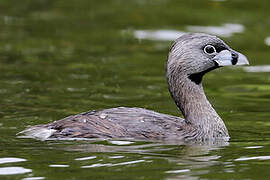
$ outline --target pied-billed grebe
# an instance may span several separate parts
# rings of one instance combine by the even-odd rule
[[[205,73],[222,66],[239,65],[244,65],[249,63],[246,57],[240,53],[235,51],[220,39],[215,36],[199,33],[188,33],[176,39],[170,50],[167,62],[166,73],[170,93],[176,104],[181,111],[185,119],[177,117],[159,113],[141,108],[133,108],[121,107],[102,110],[85,112],[77,115],[73,115],[57,121],[48,124],[33,126],[21,132],[32,138],[46,139],[50,137],[55,138],[129,138],[140,139],[163,140],[200,141],[215,140],[219,139],[227,141],[229,137],[228,131],[224,123],[208,101],[203,90],[202,83],[202,78]]]

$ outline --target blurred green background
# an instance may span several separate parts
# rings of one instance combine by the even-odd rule
[[[177,0],[93,0],[89,1],[83,0],[25,0],[21,1],[9,0],[0,0],[0,136],[0,179],[44,178],[49,179],[176,179],[180,178],[227,179],[267,179],[269,175],[270,143],[269,145],[270,87],[269,43],[270,15],[269,11],[270,1],[234,0],[191,0],[187,1]],[[209,99],[226,124],[232,137],[230,145],[218,149],[172,145],[159,144],[147,142],[137,142],[123,147],[107,141],[90,142],[86,141],[49,141],[41,142],[37,140],[17,138],[16,133],[31,125],[46,123],[74,114],[90,110],[107,108],[119,106],[142,107],[165,113],[181,116],[169,94],[165,74],[165,63],[172,40],[182,33],[191,31],[211,33],[223,38],[230,46],[248,57],[251,67],[239,68],[222,68],[208,74],[204,80],[204,87]],[[5,157],[24,158],[25,162],[2,163]],[[15,174],[13,170],[2,169],[17,166],[32,170]],[[77,161],[73,159],[87,156],[97,156],[91,160]],[[51,167],[52,164],[64,164],[68,167]],[[83,165],[96,165],[96,168],[83,168]],[[116,165],[120,163],[134,161],[134,164]],[[252,157],[249,159],[238,159],[244,157]],[[6,176],[3,172],[12,172]],[[110,158],[116,156],[121,158]]]

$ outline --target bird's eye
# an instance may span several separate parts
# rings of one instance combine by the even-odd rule
[[[216,53],[216,50],[214,46],[210,45],[206,45],[204,48],[204,52],[207,54],[211,54],[209,55]]]

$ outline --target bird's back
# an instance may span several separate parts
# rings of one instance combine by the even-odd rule
[[[135,108],[117,107],[119,108],[114,108],[97,111],[91,111],[82,113],[77,115],[73,115],[49,124],[34,126],[24,131],[26,135],[41,139],[45,139],[49,137],[56,138],[124,138],[147,139],[183,139],[184,129],[186,124],[183,119],[178,117],[155,112],[141,108]]]

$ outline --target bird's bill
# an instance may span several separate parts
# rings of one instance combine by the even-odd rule
[[[249,65],[249,62],[245,55],[242,54],[238,52],[234,52],[238,54],[238,55],[237,59],[233,59],[232,54],[232,52],[228,50],[224,50],[220,52],[213,58],[213,62],[214,60],[218,65],[219,66],[224,66],[241,65]],[[233,62],[236,61],[236,63]]]

